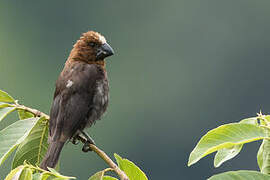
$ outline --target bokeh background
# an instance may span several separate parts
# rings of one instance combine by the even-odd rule
[[[270,112],[270,79],[270,34],[270,10],[270,1],[266,0],[205,0],[157,0],[153,1],[135,0],[101,1],[103,0],[79,1],[66,0],[56,1],[0,1],[0,88],[8,92],[26,105],[37,108],[48,113],[51,105],[55,82],[73,45],[82,33],[89,30],[101,31],[117,53],[107,60],[107,69],[110,81],[110,105],[106,116],[88,131],[95,140],[98,146],[103,149],[112,157],[114,152],[135,162],[152,180],[179,179],[191,180],[205,179],[211,175],[229,170],[250,169],[258,169],[256,162],[256,153],[259,143],[248,144],[238,156],[217,169],[213,168],[213,156],[206,157],[191,167],[187,167],[188,156],[202,135],[221,124],[237,121],[244,118],[254,116],[261,110],[265,113]],[[79,180],[85,180],[96,171],[104,169],[107,165],[93,153],[81,153],[81,146],[67,144],[61,155],[61,172],[66,175],[76,176]],[[9,170],[11,158],[0,168],[0,179],[3,179]],[[0,124],[1,128],[17,119],[15,115]]]

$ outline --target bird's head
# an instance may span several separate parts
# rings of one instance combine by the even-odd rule
[[[105,58],[110,56],[114,54],[114,52],[111,46],[107,43],[105,38],[100,33],[92,31],[88,31],[88,32],[82,34],[80,38],[76,43],[73,50],[75,54],[74,53],[73,59],[75,60],[79,60],[86,61],[91,63],[94,62],[103,61]]]

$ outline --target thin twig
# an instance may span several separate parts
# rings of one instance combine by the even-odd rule
[[[129,180],[129,179],[125,173],[115,164],[105,152],[100,149],[95,145],[93,144],[89,144],[89,146],[91,149],[93,151],[105,161],[115,172],[120,178],[122,180]],[[86,143],[87,141],[86,139],[80,136],[77,136],[79,140],[83,143]]]
[[[46,114],[38,110],[31,108],[27,107],[23,105],[22,105],[17,104],[13,106],[20,110],[24,110],[29,112],[33,114],[38,117],[44,117],[49,120],[50,117]]]
[[[120,178],[122,180],[129,180],[129,179],[125,173],[115,164],[105,152],[100,149],[95,145],[93,144],[89,144],[89,146],[91,149],[93,151],[109,165]],[[45,117],[48,121],[50,117],[46,114],[38,110],[24,106],[25,105],[21,105],[17,103],[13,106],[20,110],[24,110],[29,112],[33,114],[38,117]],[[86,141],[88,141],[80,136],[78,137],[82,143],[86,143]]]

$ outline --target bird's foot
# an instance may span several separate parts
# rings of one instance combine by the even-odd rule
[[[72,138],[71,142],[73,142],[71,143],[75,145],[79,144],[80,140],[79,142],[79,139],[77,134],[76,136]]]
[[[92,151],[92,148],[91,150],[90,144],[96,145],[95,144],[94,140],[86,133],[87,132],[81,131],[81,135],[83,135],[83,136],[86,140],[86,142],[85,142],[83,147],[82,150],[84,152]]]

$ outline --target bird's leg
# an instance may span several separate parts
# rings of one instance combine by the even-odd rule
[[[92,151],[89,145],[90,144],[94,144],[95,146],[95,143],[93,139],[85,132],[84,131],[80,131],[81,134],[79,136],[83,135],[83,136],[86,140],[86,141],[82,149],[83,153],[84,152]]]
[[[95,146],[95,143],[93,139],[85,132],[84,131],[80,131],[83,136],[88,140],[86,141],[90,143],[88,144],[94,144]]]

